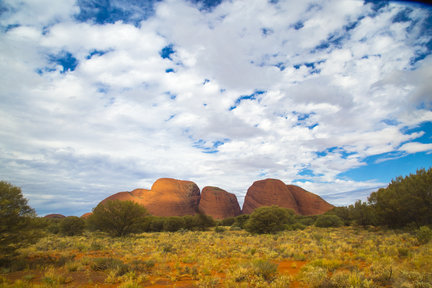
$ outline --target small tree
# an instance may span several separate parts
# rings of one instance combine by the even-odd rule
[[[133,233],[139,232],[143,230],[146,223],[148,212],[143,206],[131,201],[110,200],[104,203],[101,203],[93,209],[93,214],[88,217],[88,223],[91,228],[100,230],[108,233],[112,236],[124,236]]]
[[[78,217],[74,216],[70,216],[65,218],[60,221],[60,230],[61,234],[69,236],[80,235],[84,232],[85,226],[85,221],[82,219]]]
[[[0,255],[6,258],[13,256],[18,248],[24,247],[36,241],[40,237],[40,233],[39,229],[34,229],[39,226],[35,220],[35,211],[27,203],[27,199],[23,197],[22,193],[20,188],[12,185],[8,182],[0,181]]]
[[[319,215],[315,223],[316,228],[317,227],[321,227],[325,228],[330,227],[339,227],[343,225],[343,221],[337,216],[335,215]]]
[[[251,215],[245,225],[245,228],[248,232],[260,234],[271,233],[275,233],[284,230],[286,226],[286,224],[290,224],[294,223],[294,211],[276,206],[272,206],[270,207],[262,207],[255,209]]]

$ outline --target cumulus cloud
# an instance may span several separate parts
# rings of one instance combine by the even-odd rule
[[[430,144],[418,140],[425,132],[406,132],[411,128],[432,120],[431,77],[430,35],[426,22],[431,9],[394,3],[378,7],[358,1],[280,1],[276,3],[265,1],[224,1],[207,9],[203,3],[170,0],[150,2],[143,6],[127,1],[113,1],[108,9],[90,1],[27,1],[3,1],[0,17],[1,33],[0,49],[1,89],[0,118],[2,122],[0,152],[0,177],[22,186],[39,214],[63,211],[74,214],[68,203],[74,203],[84,213],[109,194],[141,187],[148,188],[159,177],[171,177],[195,181],[200,186],[215,185],[238,195],[240,203],[253,180],[270,177],[297,184],[320,195],[333,195],[342,192],[379,187],[386,184],[378,180],[362,181],[340,178],[340,173],[364,166],[367,157],[394,152],[414,153],[431,151]],[[57,195],[67,195],[58,201],[51,201]]]

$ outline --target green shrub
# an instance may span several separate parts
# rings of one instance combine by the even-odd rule
[[[432,238],[432,231],[429,227],[425,226],[423,226],[419,228],[416,234],[416,237],[419,244],[427,244]]]
[[[165,222],[163,218],[161,217],[157,217],[151,216],[150,218],[149,216],[150,225],[149,223],[149,228],[147,232],[159,232],[163,231],[164,227],[164,222]]]
[[[334,215],[320,215],[315,222],[315,226],[318,227],[326,228],[329,227],[339,227],[343,225],[343,222],[338,216]]]
[[[89,216],[87,221],[90,227],[109,233],[112,236],[124,236],[132,233],[141,232],[145,223],[147,220],[147,211],[143,206],[131,201],[110,200],[104,203],[99,204],[93,211],[92,215]]]
[[[248,220],[250,216],[251,215],[245,214],[241,215],[240,215],[236,217],[235,216],[235,220],[232,226],[241,227],[239,228],[244,229],[244,226]]]
[[[234,217],[231,217],[227,218],[220,220],[219,225],[222,226],[232,226],[236,220]]]
[[[185,224],[184,219],[181,217],[177,217],[173,216],[175,217],[166,217],[163,225],[163,231],[174,232],[184,228]]]
[[[74,216],[70,216],[61,220],[59,226],[61,234],[69,236],[80,235],[84,232],[85,226],[85,221],[81,218]]]
[[[225,232],[225,228],[221,227],[222,226],[218,226],[216,227],[215,227],[214,231],[217,233],[221,233]]]
[[[284,230],[287,224],[292,224],[294,220],[293,214],[295,213],[290,210],[276,206],[270,206],[268,207],[262,207],[255,209],[244,226],[244,227],[248,232],[253,233],[259,234],[274,233]]]

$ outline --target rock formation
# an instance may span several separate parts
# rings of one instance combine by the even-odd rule
[[[86,219],[91,215],[94,213],[90,212],[86,212],[88,213],[84,213],[84,214],[79,217],[81,218]]]
[[[296,200],[299,213],[302,215],[317,215],[322,214],[334,208],[334,206],[330,204],[323,199],[319,196],[315,194],[305,190],[299,186],[293,185],[287,185],[288,189],[289,189]]]
[[[67,217],[61,214],[49,214],[45,216],[44,217],[44,218],[59,219],[61,219]]]
[[[316,215],[324,213],[334,207],[322,199],[322,198],[299,187],[294,185],[285,185],[281,180],[273,179],[266,179],[264,180],[256,181],[248,190],[245,199],[242,212],[245,214],[250,214],[255,209],[262,206],[268,206],[275,205],[294,210],[297,214],[306,215]]]
[[[203,213],[212,217],[216,219],[222,219],[230,217],[234,217],[241,214],[240,206],[235,195],[217,187],[212,187],[208,186],[203,188],[199,205],[199,210]]]
[[[249,188],[246,195],[242,211],[244,214],[248,214],[252,213],[254,209],[262,206],[266,206],[277,205],[281,207],[293,209],[297,213],[299,213],[298,206],[296,200],[288,188],[285,183],[280,180],[276,179],[267,179],[263,180],[255,181]]]
[[[219,188],[215,187],[205,187],[200,195],[200,188],[194,182],[179,180],[168,178],[161,178],[155,182],[150,190],[144,189],[136,189],[130,192],[120,192],[108,197],[101,202],[102,204],[109,200],[133,201],[145,207],[149,213],[155,216],[177,216],[192,215],[201,212],[216,219],[221,219],[238,216],[242,213],[249,214],[258,207],[276,205],[281,207],[293,209],[297,214],[306,215],[316,215],[321,214],[333,208],[333,206],[325,201],[320,197],[297,186],[293,185],[287,185],[280,180],[274,179],[267,179],[254,182],[247,192],[243,206],[242,212],[235,195]],[[88,217],[87,213],[81,217]]]
[[[167,178],[161,178],[154,183],[151,190],[141,189],[136,189],[131,192],[120,192],[110,196],[103,200],[101,204],[109,200],[121,200],[123,201],[130,200],[144,206],[148,210],[150,214],[157,216],[177,216],[192,215],[198,212],[198,208],[200,197],[200,191],[197,185],[190,181],[186,181]]]

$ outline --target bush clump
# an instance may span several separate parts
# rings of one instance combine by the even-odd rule
[[[343,225],[343,222],[338,216],[334,215],[319,215],[315,222],[315,226],[318,227],[326,228],[329,227],[339,227]]]
[[[96,230],[100,230],[108,233],[112,236],[124,236],[133,233],[141,232],[146,224],[148,213],[144,207],[132,201],[127,201],[111,200],[104,203],[100,203],[97,207],[93,209],[93,213],[88,218],[88,223],[91,228]]]
[[[419,228],[416,234],[416,237],[419,244],[427,244],[432,238],[432,231],[429,227],[425,226],[423,226]]]
[[[285,230],[287,224],[294,224],[294,211],[276,206],[270,206],[268,207],[262,207],[255,209],[244,226],[247,231],[251,233],[260,234],[265,234],[274,233]]]
[[[74,216],[70,216],[61,220],[60,225],[60,232],[62,235],[71,236],[80,235],[84,232],[85,226],[85,221],[82,219],[78,217]]]

